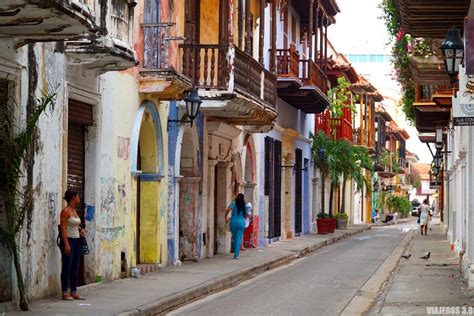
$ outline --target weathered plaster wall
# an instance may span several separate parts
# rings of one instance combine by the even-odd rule
[[[62,146],[61,139],[64,104],[64,59],[62,55],[53,53],[54,44],[40,44],[28,46],[15,50],[10,43],[2,41],[2,49],[0,53],[0,75],[14,82],[11,86],[13,90],[12,96],[17,106],[18,124],[23,126],[26,115],[26,105],[30,89],[31,93],[30,97],[33,102],[41,96],[42,89],[49,86],[57,88],[58,98],[54,109],[47,111],[49,115],[43,115],[38,122],[39,129],[35,143],[34,158],[26,162],[25,166],[29,171],[21,181],[21,186],[30,183],[34,191],[33,196],[33,206],[27,214],[24,229],[20,236],[21,262],[29,298],[33,299],[57,293],[59,289],[59,252],[55,242],[57,233],[56,220],[61,208],[62,174],[60,167],[62,163]],[[16,278],[11,264],[7,256],[0,258],[0,274],[8,274],[8,277],[0,276],[0,291],[4,293],[11,287],[16,288]],[[13,297],[17,296],[16,290],[13,290]],[[3,259],[8,259],[6,264]]]
[[[219,39],[219,0],[200,0],[200,8],[201,12],[200,17],[200,42],[203,44],[217,44]]]
[[[101,250],[101,259],[99,271],[105,280],[120,278],[120,252],[125,252],[129,268],[136,264],[137,189],[137,180],[131,175],[133,155],[137,153],[137,145],[132,138],[133,131],[140,128],[136,121],[140,106],[144,100],[152,100],[156,106],[163,134],[157,141],[163,143],[162,149],[164,160],[158,162],[158,166],[152,164],[160,159],[152,156],[144,160],[146,172],[153,172],[167,165],[167,151],[168,145],[165,141],[166,121],[168,106],[166,102],[161,103],[149,95],[139,96],[135,79],[124,73],[109,73],[101,77],[103,127],[101,131],[102,146],[101,151],[101,193],[98,230],[101,235],[99,246]],[[167,181],[167,170],[161,182],[142,182],[142,213],[142,235],[150,234],[149,242],[141,244],[147,249],[142,249],[142,258],[147,262],[167,264],[167,197],[168,187],[164,185]],[[154,222],[147,221],[147,216],[153,217]],[[147,223],[155,227],[153,232]],[[154,203],[147,207],[147,202]],[[160,151],[156,147],[156,154]],[[145,112],[144,118],[148,117]],[[154,131],[147,131],[154,134]]]

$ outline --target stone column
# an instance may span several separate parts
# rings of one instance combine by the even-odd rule
[[[214,223],[215,201],[215,168],[218,163],[218,160],[214,160],[208,159],[208,183],[207,188],[208,192],[207,207],[207,216],[206,237],[206,241],[207,248],[206,246],[207,257],[212,257],[214,254]]]
[[[231,236],[230,231],[226,230],[225,213],[227,207],[234,197],[232,195],[232,179],[231,169],[234,163],[230,162],[222,162],[217,164],[216,176],[217,182],[215,183],[217,195],[215,209],[218,213],[214,216],[218,223],[214,223],[217,227],[217,236],[214,237],[217,242],[217,253],[223,254],[230,253],[230,246]]]
[[[310,229],[311,233],[317,233],[316,224],[317,215],[321,209],[320,204],[320,197],[321,199],[320,192],[320,173],[319,169],[315,168],[313,169],[312,188],[312,196],[311,221],[311,225]]]

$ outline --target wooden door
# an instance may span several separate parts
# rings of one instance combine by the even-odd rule
[[[81,226],[85,228],[85,221],[84,217],[85,213],[85,170],[86,166],[85,159],[86,129],[87,126],[92,124],[92,106],[84,103],[72,100],[69,100],[68,111],[68,135],[67,168],[67,188],[74,191],[78,192],[80,197],[81,203],[75,208],[82,222]],[[78,279],[78,285],[85,285],[84,272],[84,258],[81,256]]]
[[[274,149],[273,153],[274,181],[274,197],[273,220],[274,229],[272,238],[281,237],[281,171],[282,149],[282,145],[281,141],[275,140],[273,145]]]
[[[296,149],[295,152],[296,161],[295,162],[295,233],[300,234],[302,231],[302,149]]]
[[[269,197],[268,222],[269,226],[268,231],[268,237],[272,238],[274,234],[273,215],[274,200],[273,198],[274,194],[273,167],[273,139],[269,137],[265,137],[265,160],[264,164],[265,172],[265,190],[264,194]]]

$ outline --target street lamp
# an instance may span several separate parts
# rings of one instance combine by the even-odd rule
[[[434,160],[434,162],[435,168],[439,169],[441,167],[442,161],[442,156],[440,150],[437,150],[433,158]]]
[[[438,128],[436,129],[435,140],[435,147],[438,151],[442,149],[443,145],[443,130],[442,128]]]
[[[446,73],[450,76],[452,81],[454,81],[459,71],[459,67],[463,60],[464,56],[464,44],[461,38],[459,30],[454,27],[448,31],[448,35],[441,45],[440,48],[443,54]]]
[[[193,122],[199,113],[201,102],[202,104],[202,100],[200,97],[196,88],[193,88],[193,89],[185,99],[184,97],[185,104],[186,114],[182,119],[178,120],[168,119],[168,130],[170,129],[171,123],[190,123],[191,127],[193,124]]]

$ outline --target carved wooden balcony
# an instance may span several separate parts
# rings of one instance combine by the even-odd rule
[[[360,146],[366,148],[371,154],[375,153],[376,148],[375,143],[375,138],[370,136],[368,130],[364,129],[362,132],[360,128],[354,128],[353,131],[353,139],[352,141],[355,146]]]
[[[226,121],[236,124],[249,125],[270,125],[276,117],[276,77],[268,71],[250,55],[233,46],[216,44],[181,44],[179,55],[181,59],[180,72],[190,78],[204,100],[201,110],[211,116],[224,117]]]
[[[95,34],[98,30],[98,25],[92,5],[92,1],[78,0],[52,0],[48,1],[38,0],[2,0],[0,3],[0,37],[13,37],[17,47],[31,41],[60,41],[68,39],[75,39],[87,34]]]
[[[453,91],[449,85],[421,85],[415,84],[415,101],[413,104],[415,111],[415,121],[416,127],[420,133],[425,133],[434,132],[438,126],[447,126],[449,122],[451,114],[451,106]]]
[[[306,113],[320,113],[324,111],[329,104],[329,100],[326,95],[328,90],[328,79],[326,75],[313,60],[301,60],[297,51],[293,47],[289,49],[277,49],[276,61],[278,84],[278,96],[296,108],[301,110]]]
[[[98,15],[100,22],[99,30],[95,36],[84,37],[79,40],[66,42],[66,53],[69,63],[73,65],[79,65],[89,69],[94,70],[98,73],[103,73],[109,71],[121,71],[136,66],[138,63],[137,57],[133,47],[131,31],[133,26],[133,9],[136,4],[136,1],[126,0],[109,0],[100,4],[100,11]]]
[[[353,132],[352,123],[347,119],[342,117],[340,118],[331,118],[330,114],[327,110],[326,112],[319,114],[315,114],[315,128],[316,132],[321,131],[330,137],[334,137],[338,140],[344,139],[350,142],[354,141],[353,140]]]

